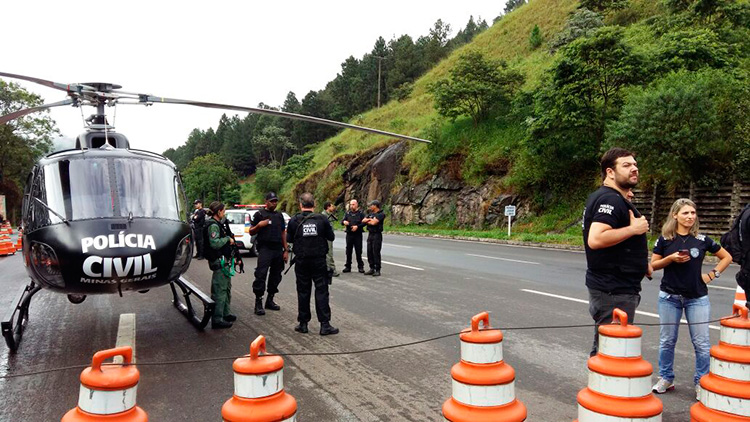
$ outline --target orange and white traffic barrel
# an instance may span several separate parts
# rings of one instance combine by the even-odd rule
[[[10,255],[15,254],[16,250],[15,246],[12,242],[11,237],[5,234],[0,234],[0,256],[6,255]]]
[[[98,352],[94,355],[91,367],[85,369],[80,376],[81,383],[78,406],[65,414],[60,422],[148,422],[148,417],[146,412],[136,405],[136,393],[140,375],[135,366],[131,365],[132,359],[132,350],[131,346],[125,346]],[[123,356],[124,363],[120,365],[102,365],[105,360],[116,356]]]
[[[487,422],[491,421],[518,422],[526,421],[527,409],[515,396],[515,370],[503,360],[502,334],[501,330],[489,330],[489,316],[486,311],[472,317],[471,328],[465,330],[460,334],[461,354],[461,361],[451,368],[452,384],[452,397],[443,404],[442,411],[445,418],[453,422]],[[480,330],[480,322],[483,323],[484,330]]]
[[[750,422],[750,321],[747,307],[734,304],[733,309],[733,317],[722,319],[719,344],[711,348],[710,352],[711,356],[709,373],[701,378],[700,383],[701,388],[700,401],[691,407],[691,422]]]
[[[746,306],[747,302],[746,292],[738,285],[736,289],[734,304],[743,307],[741,306]]]
[[[260,355],[266,353],[266,345],[265,338],[261,335],[252,342],[249,355],[235,360],[233,365],[234,375],[234,396],[225,402],[222,408],[222,418],[224,422],[296,422],[297,402],[293,397],[284,391],[283,376],[284,361],[280,356]]]
[[[638,327],[628,324],[628,316],[623,310],[615,309],[613,313],[613,324],[600,326],[598,330],[599,334],[599,352],[588,360],[589,377],[588,386],[578,393],[578,418],[576,422],[660,422],[663,408],[662,402],[652,394],[651,385],[652,365],[641,357],[641,344],[642,330]]]

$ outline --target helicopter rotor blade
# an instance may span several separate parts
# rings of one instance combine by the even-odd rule
[[[207,108],[221,109],[239,111],[275,116],[325,125],[350,129],[372,133],[407,140],[431,144],[431,141],[419,138],[346,123],[311,116],[268,109],[205,102],[158,97],[149,95],[140,95],[140,103],[161,103],[189,105]]]
[[[23,109],[0,117],[0,124],[4,124],[10,121],[29,114],[40,111],[55,107],[70,105],[75,103],[74,100],[69,98],[59,102],[46,104],[40,106]]]
[[[10,73],[0,72],[0,76],[24,80],[52,88],[68,92],[72,91],[76,91],[76,88],[80,85],[74,85],[64,84],[33,77],[15,74]]]

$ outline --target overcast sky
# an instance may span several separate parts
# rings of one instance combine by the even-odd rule
[[[250,106],[261,102],[279,107],[290,90],[301,100],[311,90],[320,90],[339,73],[341,64],[350,54],[358,58],[371,50],[378,35],[387,40],[407,33],[415,39],[427,33],[438,18],[452,26],[452,37],[472,16],[485,18],[489,23],[503,11],[505,1],[456,0],[409,1],[405,0],[355,1],[172,1],[26,1],[6,1],[0,8],[3,15],[0,71],[32,76],[64,83],[105,81],[123,85],[123,90],[176,98]],[[132,147],[162,153],[166,148],[182,146],[192,128],[216,128],[222,111],[175,105],[157,104],[151,107],[117,106],[116,128],[129,138]],[[74,137],[83,130],[80,109],[65,107],[50,112],[64,136]],[[46,102],[60,101],[65,97],[62,92],[29,83],[16,81],[26,88],[42,95]],[[86,117],[94,111],[87,107],[83,112]]]

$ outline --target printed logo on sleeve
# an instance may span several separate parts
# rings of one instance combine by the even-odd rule
[[[701,241],[705,241],[706,237],[705,235],[700,234],[699,233],[696,237],[697,240]]]
[[[614,210],[614,206],[607,204],[601,204],[598,210],[598,213],[612,215],[612,213]]]

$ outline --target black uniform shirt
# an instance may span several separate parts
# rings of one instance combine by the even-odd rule
[[[664,257],[684,249],[689,251],[691,260],[684,263],[671,263],[664,268],[664,273],[660,287],[662,291],[671,294],[679,295],[692,299],[708,295],[707,285],[702,281],[702,265],[706,251],[713,253],[719,252],[721,246],[707,236],[699,234],[695,236],[690,235],[684,236],[677,234],[673,240],[665,240],[663,236],[658,237],[652,252]]]
[[[602,186],[588,197],[584,211],[583,226],[583,238],[588,266],[586,276],[586,286],[592,289],[610,293],[619,294],[638,293],[641,289],[640,283],[648,270],[648,247],[646,234],[633,236],[611,247],[596,249],[589,248],[588,239],[591,223],[596,222],[606,224],[615,229],[626,227],[630,225],[629,211],[633,211],[635,217],[641,217],[640,212],[616,190],[610,187]]]
[[[204,227],[206,215],[204,209],[200,208],[195,210],[193,214],[192,219],[193,224],[196,229],[201,229]]]
[[[258,210],[253,216],[251,224],[254,226],[258,224],[263,220],[270,219],[270,224],[259,229],[256,240],[259,247],[282,247],[283,241],[282,236],[286,226],[282,213],[278,211],[268,211],[266,208]]]
[[[368,218],[373,218],[378,219],[378,224],[374,225],[369,225],[369,223],[367,227],[369,232],[374,233],[383,233],[383,227],[385,218],[385,214],[382,210],[377,212],[371,213],[368,216]]]
[[[296,215],[290,220],[287,235],[287,239],[288,243],[293,243],[294,251],[295,255],[300,259],[326,257],[328,250],[328,241],[333,241],[335,237],[332,226],[326,217],[321,214],[315,214],[309,211],[305,211]]]
[[[362,221],[365,217],[363,212],[360,210],[355,211],[357,212],[347,211],[342,221],[342,226],[344,221],[348,221],[349,223],[345,230],[348,233],[352,232],[351,227],[353,226],[357,226],[359,227],[356,233],[361,233],[363,228],[362,225]]]

